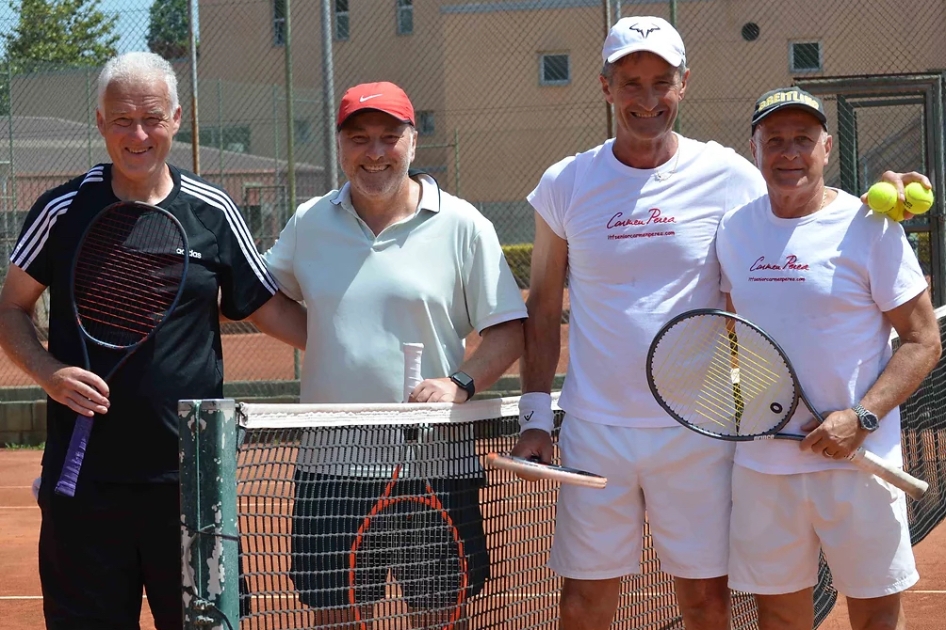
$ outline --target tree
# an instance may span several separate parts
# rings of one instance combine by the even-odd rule
[[[187,57],[189,43],[188,4],[187,0],[155,0],[150,9],[150,18],[147,39],[148,46],[151,51],[169,60]]]
[[[99,66],[117,53],[116,46],[120,38],[114,31],[118,15],[108,16],[99,9],[99,0],[21,0],[18,6],[11,1],[10,6],[19,13],[19,21],[12,33],[2,34],[5,40],[7,57],[15,73],[31,72],[53,64],[75,66]]]

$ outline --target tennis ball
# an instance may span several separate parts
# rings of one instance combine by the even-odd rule
[[[903,205],[906,211],[910,212],[915,215],[923,214],[929,210],[933,204],[934,198],[933,191],[925,188],[920,184],[915,181],[905,186],[904,192],[905,200]]]
[[[868,191],[868,204],[870,208],[876,212],[885,214],[895,209],[898,203],[897,188],[888,182],[879,182],[872,185]]]

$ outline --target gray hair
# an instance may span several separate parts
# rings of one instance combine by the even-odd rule
[[[103,109],[105,92],[109,85],[116,82],[131,82],[143,80],[162,80],[167,87],[172,111],[176,110],[179,105],[176,74],[170,63],[158,55],[150,52],[129,52],[110,59],[103,68],[98,77],[97,83],[99,111]]]
[[[613,74],[614,63],[606,61],[603,65],[600,75],[606,79],[610,84]],[[683,78],[687,70],[686,62],[684,61],[677,69],[678,74],[681,79]]]

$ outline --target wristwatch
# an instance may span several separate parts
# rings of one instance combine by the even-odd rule
[[[852,407],[853,410],[857,415],[860,427],[868,432],[872,432],[879,428],[879,419],[875,414],[869,411],[859,404]]]
[[[450,380],[456,384],[461,389],[467,392],[468,396],[468,399],[472,399],[476,391],[473,378],[464,372],[458,371],[450,375]]]

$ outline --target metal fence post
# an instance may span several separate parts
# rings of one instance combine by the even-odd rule
[[[234,400],[185,400],[179,402],[180,465],[182,557],[182,604],[185,630],[209,629],[233,630],[239,627],[238,536],[236,494],[236,456],[237,438]]]

